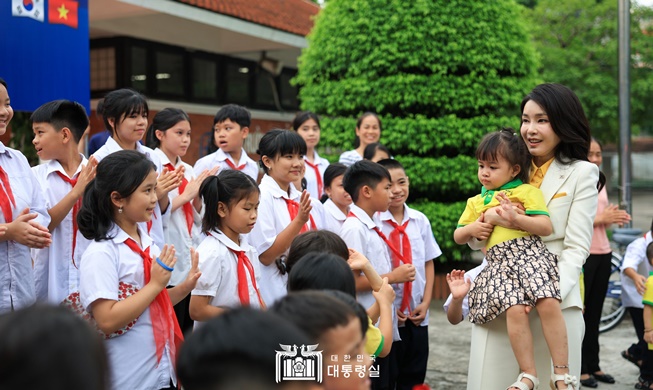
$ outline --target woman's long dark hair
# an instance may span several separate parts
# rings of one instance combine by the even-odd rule
[[[111,239],[109,233],[114,223],[114,216],[115,208],[111,199],[111,193],[116,191],[123,199],[132,195],[150,173],[156,169],[155,165],[143,154],[134,150],[122,150],[106,156],[98,165],[96,176],[87,186],[84,193],[82,206],[79,211],[77,217],[78,229],[86,239],[97,241]]]

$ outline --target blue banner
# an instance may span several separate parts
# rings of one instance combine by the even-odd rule
[[[17,111],[33,111],[45,102],[58,99],[67,99],[79,102],[90,112],[90,69],[88,0],[1,0],[0,5],[0,29],[4,38],[0,43],[1,56],[0,63],[0,76],[7,82],[13,108]]]

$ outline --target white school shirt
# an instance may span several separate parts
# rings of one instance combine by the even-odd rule
[[[347,151],[342,153],[339,158],[339,163],[341,163],[347,166],[350,166],[359,161],[363,160],[363,158],[355,149],[353,150]]]
[[[415,267],[416,273],[415,279],[412,283],[412,296],[410,302],[410,311],[412,312],[423,300],[426,283],[426,278],[425,263],[440,256],[442,252],[435,239],[432,230],[431,225],[427,217],[422,213],[416,210],[410,208],[404,203],[404,218],[399,225],[402,225],[409,220],[406,230],[411,246],[412,258],[412,262]],[[394,228],[388,221],[398,222],[393,217],[391,212],[387,211],[379,214],[379,218],[382,222],[381,229],[388,239]],[[395,290],[396,294],[395,305],[400,309],[404,290],[403,283],[400,283]],[[428,326],[428,309],[426,316],[420,326]],[[401,245],[396,250],[402,251]]]
[[[152,238],[154,242],[158,247],[162,248],[166,243],[163,227],[163,225],[169,221],[171,207],[169,206],[163,215],[158,200],[155,206],[154,213],[152,217],[152,225],[151,229],[148,233]],[[110,137],[103,146],[92,155],[97,159],[98,163],[107,156],[115,152],[124,150],[114,139]],[[160,175],[162,172],[162,165],[160,160],[153,150],[137,142],[136,145],[136,150],[146,155],[155,165],[157,174]],[[147,232],[147,222],[142,222],[138,224]],[[169,193],[168,195],[171,205],[171,198]]]
[[[466,272],[465,273],[465,278],[472,282],[473,282],[476,277],[487,265],[487,261],[485,257],[480,265]],[[463,298],[462,307],[462,315],[464,319],[469,315],[468,294]],[[451,293],[447,299],[443,306],[445,313],[447,313],[453,298]]]
[[[196,248],[201,243],[205,236],[201,233],[201,225],[204,206],[202,202],[202,208],[199,214],[193,206],[193,224],[191,229],[191,233],[189,233],[183,207],[171,212],[167,223],[163,225],[165,243],[174,245],[176,252],[177,261],[168,285],[175,286],[181,283],[186,279],[191,267],[191,262],[190,247]],[[185,167],[184,177],[190,182],[195,177],[192,167],[177,157],[177,162],[173,164],[176,170],[180,165]],[[171,162],[162,150],[157,148],[153,151],[159,158],[163,167]],[[170,191],[169,195],[171,199],[169,208],[172,210],[172,202],[179,194],[179,187]]]
[[[15,241],[0,241],[0,314],[30,306],[35,302],[36,298],[30,248]],[[35,221],[47,228],[51,219],[47,212],[45,199],[36,178],[33,174],[26,158],[19,151],[6,147],[0,141],[0,165],[7,174],[16,205],[11,204],[14,221],[25,208],[29,208],[31,213],[37,213],[38,215]],[[6,223],[4,215],[0,210],[0,224]]]
[[[104,341],[109,361],[111,384],[111,389],[118,390],[124,389],[151,390],[169,387],[171,379],[176,383],[176,377],[171,360],[169,345],[166,345],[160,361],[157,366],[156,346],[154,338],[149,306],[138,318],[133,327],[122,335]],[[99,299],[119,301],[119,282],[129,284],[139,289],[145,287],[143,258],[124,243],[130,236],[115,224],[109,232],[112,239],[91,242],[84,254],[80,267],[80,300],[84,308],[91,314],[91,304]],[[138,226],[143,250],[150,248],[150,254],[154,260],[160,252],[144,229]]]
[[[77,263],[73,264],[73,210],[72,208],[52,232],[52,243],[48,248],[38,249],[32,249],[32,254],[34,261],[34,275],[37,300],[44,302],[48,301],[54,304],[59,304],[70,294],[79,290],[79,271]],[[55,206],[72,190],[72,186],[57,175],[57,171],[68,177],[60,163],[56,160],[51,160],[46,163],[33,167],[32,171],[36,177],[44,194],[48,211]],[[88,161],[81,153],[82,160],[72,178],[76,178]],[[77,237],[82,236],[77,231]]]
[[[379,275],[387,274],[392,271],[391,260],[388,247],[378,234],[374,229],[378,224],[362,209],[354,204],[352,204],[349,211],[357,217],[348,216],[342,226],[340,236],[344,240],[348,247],[354,249],[364,255],[370,262]],[[365,292],[357,292],[357,300],[364,306],[367,311],[376,301],[370,290]],[[400,341],[396,312],[397,306],[393,301],[392,315],[393,331],[393,341]]]
[[[331,199],[327,199],[327,201],[323,204],[327,221],[327,229],[339,235],[343,224],[347,218],[347,215],[342,212],[338,207]]]
[[[238,260],[237,255],[231,250],[244,251],[250,262],[254,271],[254,276],[258,288],[260,281],[260,267],[257,253],[254,247],[247,243],[245,236],[240,236],[240,246],[232,241],[219,230],[210,232],[198,247],[199,259],[199,268],[202,274],[191,294],[195,295],[212,297],[210,304],[215,307],[234,308],[241,306],[238,291]],[[259,298],[251,281],[251,276],[246,266],[247,282],[249,293],[250,308],[260,308]]]
[[[625,275],[624,270],[627,268],[632,268],[641,276],[648,277],[653,268],[649,263],[646,254],[646,248],[653,240],[652,234],[650,230],[642,237],[635,240],[628,245],[620,268],[622,284],[622,292],[621,296],[624,307],[643,308],[642,295],[638,292],[634,282],[631,278]]]
[[[267,173],[263,177],[259,186],[260,190],[260,202],[258,210],[258,216],[255,226],[248,236],[248,241],[252,243],[259,255],[269,249],[273,244],[278,234],[290,224],[291,220],[285,199],[300,201],[301,193],[290,183],[290,195],[280,187]],[[277,299],[287,295],[287,274],[282,275],[274,262],[267,266],[261,263],[261,282],[259,288],[266,306],[271,306]],[[311,214],[317,228],[322,229],[326,227],[324,209],[318,200],[311,198],[312,209]],[[310,219],[307,224],[310,230]]]
[[[316,173],[314,169],[306,164],[305,165],[305,170],[304,177],[307,183],[307,190],[313,198],[320,199],[322,195],[321,193],[318,193],[318,186]],[[314,151],[314,163],[317,167],[323,182],[324,173],[326,169],[329,165],[329,161],[325,159],[320,157],[316,151]],[[308,161],[308,159],[305,155],[303,160]]]
[[[243,164],[247,165],[242,170],[242,172],[253,178],[255,182],[258,180],[259,168],[257,163],[252,159],[248,155],[244,149],[241,149],[241,157],[239,162],[235,162],[232,157],[221,149],[218,149],[217,151],[201,158],[195,163],[194,170],[196,176],[199,176],[204,170],[211,169],[216,166],[220,167],[216,175],[222,170],[227,169],[232,169],[226,162],[227,158],[237,167]]]

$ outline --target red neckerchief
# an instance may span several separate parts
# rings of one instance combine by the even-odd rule
[[[290,216],[290,220],[292,221],[298,216],[300,204],[293,200],[288,199],[281,197],[286,203],[288,211]],[[309,214],[310,230],[317,230],[317,228],[312,215]],[[309,230],[308,226],[305,223],[300,230],[300,234],[305,232]]]
[[[388,220],[384,222],[388,222],[394,228],[389,236],[389,240],[395,248],[401,247],[401,250],[403,255],[403,259],[398,258],[397,256],[393,254],[393,267],[397,268],[401,260],[406,264],[412,264],[412,249],[408,235],[405,230],[410,220],[407,220],[402,226],[392,220]],[[412,283],[407,281],[404,285],[404,293],[400,309],[403,313],[407,308],[410,312],[410,298],[412,294]]]
[[[4,188],[0,194],[0,209],[2,210],[6,224],[13,221],[12,205],[16,208],[16,204],[11,187],[7,173],[0,167],[0,181]]]
[[[191,200],[182,205],[182,209],[184,213],[189,234],[190,235],[192,230],[193,222],[194,224],[193,214]],[[181,195],[185,190],[188,183],[188,180],[184,177],[179,187],[179,195]],[[166,168],[171,172],[175,170],[175,167],[170,163],[165,164],[165,169]]]
[[[323,182],[322,177],[317,164],[314,164],[309,161],[305,159],[305,163],[314,170],[317,180],[318,194],[318,198],[322,196],[323,192]]]
[[[388,239],[382,231],[376,226],[373,229],[386,244],[389,248],[394,256],[393,257],[393,268],[399,267],[399,261],[405,264],[412,264],[412,256],[410,251],[408,252],[408,256],[404,256]],[[412,282],[404,282],[404,293],[400,310],[403,312],[405,307],[403,306],[409,307],[409,300],[411,296],[412,290]],[[360,220],[354,213],[350,211],[347,217],[352,217],[356,218]]]
[[[237,269],[238,291],[239,299],[242,306],[250,306],[249,293],[249,289],[247,279],[247,275],[246,268],[249,273],[251,282],[259,301],[260,307],[265,309],[265,305],[262,299],[256,283],[255,275],[253,267],[245,252],[245,251],[228,248],[232,253],[237,254]]]
[[[73,229],[72,253],[72,257],[73,265],[76,267],[74,259],[74,255],[76,246],[76,235],[78,230],[77,221],[77,216],[78,212],[81,207],[82,203],[82,198],[79,198],[75,203],[72,209]],[[75,187],[78,181],[79,177],[72,179],[66,175],[59,171],[56,171],[59,177],[65,182],[71,185],[71,187]]]
[[[167,341],[170,349],[171,363],[174,366],[176,362],[176,352],[180,346],[183,339],[183,335],[179,327],[167,289],[164,288],[149,305],[153,333],[156,346],[157,364],[160,362]],[[141,256],[143,260],[144,274],[144,280],[145,284],[149,283],[151,276],[152,259],[149,253],[149,246],[144,252],[141,248],[133,239],[129,238],[124,242],[130,249]]]
[[[244,169],[246,167],[246,163],[243,164],[239,166],[237,166],[228,158],[224,160],[226,161],[226,163],[232,170],[236,170],[240,171]]]

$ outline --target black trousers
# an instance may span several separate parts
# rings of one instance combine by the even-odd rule
[[[582,345],[582,357],[581,374],[591,374],[601,370],[599,364],[599,326],[603,305],[607,291],[611,268],[611,253],[596,255],[590,255],[585,263],[584,268],[585,298],[584,297],[585,309],[584,314],[585,330],[585,334]]]
[[[392,359],[390,388],[401,390],[412,390],[415,385],[424,383],[426,373],[429,351],[428,326],[417,326],[408,320],[403,327],[399,328],[401,341],[394,342],[391,353]]]
[[[639,360],[643,359],[643,355],[647,349],[647,343],[643,339],[644,328],[643,315],[643,309],[639,308],[629,307],[628,311],[632,320],[633,325],[635,329],[638,341],[637,343],[633,343],[627,350],[628,354]]]

